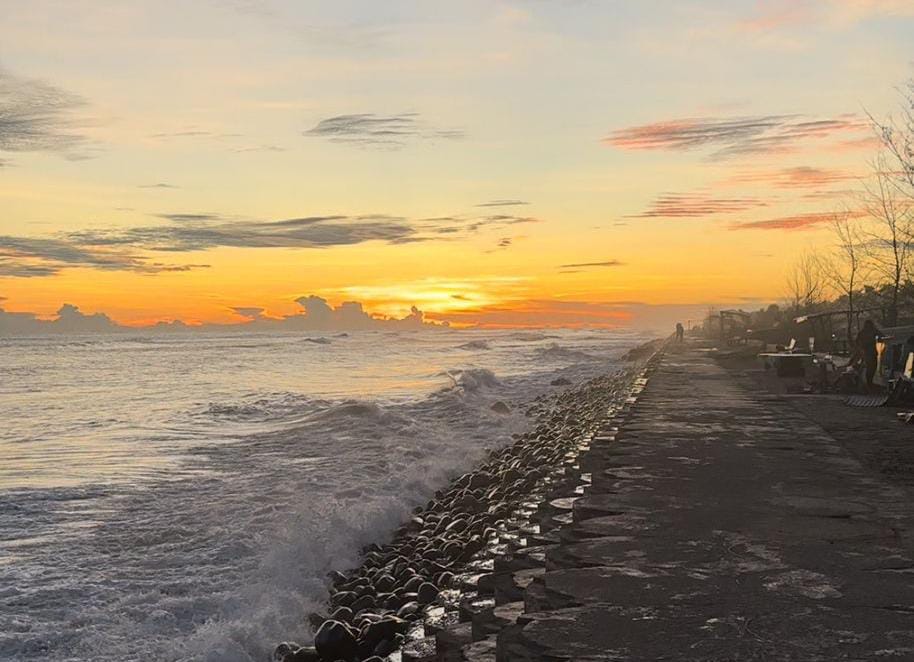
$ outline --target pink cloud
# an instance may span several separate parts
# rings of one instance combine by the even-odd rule
[[[795,167],[764,171],[747,171],[733,175],[726,180],[727,183],[738,184],[759,184],[766,185],[776,188],[799,189],[806,188],[821,188],[855,179],[858,177],[853,173],[841,170],[806,166]]]
[[[832,118],[808,119],[798,115],[774,115],[731,118],[690,118],[659,122],[616,130],[606,137],[602,142],[618,149],[633,151],[652,150],[687,151],[701,149],[713,149],[708,158],[718,160],[764,154],[794,152],[808,142],[870,131],[869,123],[857,115],[847,114]]]
[[[783,230],[788,231],[807,230],[829,222],[836,217],[833,212],[815,212],[763,220],[730,224],[729,230]],[[848,213],[848,218],[859,218],[865,216],[864,212],[857,211]]]
[[[715,197],[703,192],[689,194],[667,193],[659,195],[648,209],[638,214],[627,216],[631,218],[693,218],[706,216],[741,212],[760,207],[768,206],[768,202],[755,197]]]

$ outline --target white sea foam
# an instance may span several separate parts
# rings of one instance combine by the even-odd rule
[[[262,662],[276,641],[310,637],[303,616],[322,605],[326,572],[355,565],[359,547],[388,536],[413,507],[528,424],[520,404],[550,389],[548,382],[559,374],[576,380],[608,369],[604,359],[635,343],[634,335],[600,337],[600,341],[579,342],[573,333],[561,337],[562,348],[587,353],[588,361],[576,364],[508,334],[479,334],[493,349],[474,354],[457,348],[463,335],[448,332],[434,338],[383,336],[384,354],[379,357],[380,334],[357,334],[316,351],[303,349],[298,337],[129,339],[52,341],[53,349],[36,339],[0,345],[0,365],[17,379],[5,382],[0,416],[17,422],[0,431],[0,656],[1,660],[197,660]],[[490,410],[498,400],[510,405],[509,415]]]

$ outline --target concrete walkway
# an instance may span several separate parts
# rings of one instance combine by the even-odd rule
[[[660,362],[619,433],[607,426],[580,460],[592,473],[592,486],[574,504],[573,521],[557,531],[561,542],[548,548],[544,571],[525,587],[522,615],[498,635],[498,660],[766,660],[914,660],[914,562],[911,510],[905,491],[864,468],[820,428],[775,396],[753,392],[750,386],[698,350],[669,351]]]

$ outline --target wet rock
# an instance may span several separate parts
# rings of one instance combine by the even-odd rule
[[[275,647],[271,658],[275,661],[281,662],[285,660],[286,656],[290,655],[300,647],[292,642],[283,642]]]
[[[419,603],[415,601],[404,603],[397,611],[396,616],[402,619],[408,619],[417,615],[419,611],[420,607]]]
[[[375,605],[375,599],[370,595],[367,594],[360,597],[351,604],[350,611],[357,613],[367,609],[372,609]],[[352,620],[351,619],[344,619],[346,620]]]
[[[446,588],[451,586],[454,580],[454,574],[448,571],[444,571],[435,576],[435,583],[439,586]]]
[[[354,615],[354,610],[348,607],[339,607],[331,613],[330,618],[331,619],[343,622],[350,622]],[[318,628],[327,618],[323,618],[317,626]]]
[[[435,601],[439,594],[439,590],[435,585],[425,581],[419,588],[417,592],[417,597],[419,604],[426,605]]]
[[[502,401],[497,401],[489,408],[493,411],[500,414],[510,414],[511,410],[507,404]]]
[[[378,621],[365,626],[360,633],[359,642],[367,646],[370,651],[377,653],[376,649],[383,641],[395,642],[396,636],[405,633],[409,625],[407,621],[396,617],[386,617]]]
[[[553,386],[565,386],[573,384],[571,381],[563,377],[559,377],[551,381],[550,384]]]
[[[295,650],[291,652],[281,659],[282,662],[319,662],[322,660],[313,646],[306,646],[304,647],[299,647]]]
[[[334,594],[331,598],[331,603],[335,606],[349,606],[358,598],[357,594],[351,591],[342,591]]]
[[[327,619],[327,617],[321,614],[317,613],[311,613],[308,617],[308,621],[310,626],[313,631],[316,631]]]
[[[338,621],[328,620],[321,627],[315,635],[314,644],[316,651],[323,660],[354,660],[358,653],[358,646],[356,637],[346,625]]]

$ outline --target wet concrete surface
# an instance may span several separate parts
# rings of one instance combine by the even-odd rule
[[[494,654],[498,660],[768,660],[914,660],[914,560],[911,492],[864,464],[832,435],[781,397],[761,390],[747,375],[725,369],[700,350],[673,348],[662,357],[617,433],[610,421],[604,434],[598,433],[578,463],[591,474],[590,483],[542,550],[546,570],[531,574],[522,586],[523,610],[515,609],[517,621],[499,632]]]

